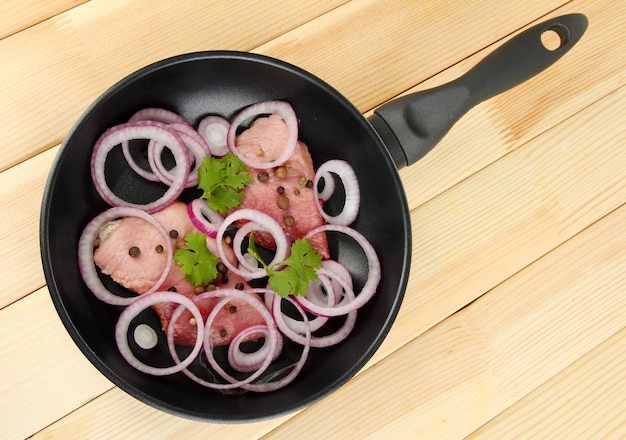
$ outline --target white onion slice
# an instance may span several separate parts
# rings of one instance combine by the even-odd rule
[[[124,306],[133,303],[139,297],[120,297],[110,292],[103,284],[98,275],[94,261],[94,244],[98,236],[100,228],[108,222],[117,218],[131,216],[140,218],[150,223],[163,235],[165,248],[164,253],[167,257],[166,264],[160,277],[156,282],[146,293],[154,292],[164,282],[168,275],[172,264],[173,254],[171,240],[167,231],[154,217],[140,209],[129,207],[114,207],[105,211],[94,218],[87,224],[80,236],[78,246],[78,265],[80,274],[87,286],[97,298],[108,304]]]
[[[224,220],[223,216],[209,207],[206,199],[199,198],[192,201],[187,205],[188,215],[191,221],[196,228],[210,237],[214,238],[217,236],[217,232],[220,225]]]
[[[230,124],[226,119],[216,115],[210,115],[203,118],[199,123],[197,131],[203,137],[209,148],[211,155],[220,157],[225,155],[230,151],[228,147],[227,138]]]
[[[180,137],[175,131],[165,124],[153,121],[139,121],[137,122],[120,124],[109,129],[99,138],[94,147],[91,160],[91,172],[96,190],[105,201],[113,206],[132,206],[150,212],[157,211],[173,201],[180,195],[185,188],[189,175],[189,158],[185,147]],[[156,200],[145,204],[137,204],[122,199],[112,192],[106,181],[105,174],[106,156],[116,146],[132,139],[150,139],[166,145],[170,148],[177,164],[173,182],[162,196]]]
[[[257,224],[272,235],[276,244],[276,251],[274,257],[268,266],[285,260],[289,251],[289,244],[284,231],[280,225],[270,216],[262,212],[251,209],[239,209],[226,217],[219,227],[216,238],[218,245],[218,255],[224,264],[232,271],[247,280],[261,278],[267,275],[264,268],[257,269],[256,271],[242,270],[230,263],[226,257],[224,249],[224,235],[228,227],[232,224],[240,220],[247,220]],[[239,261],[246,261],[243,257],[240,249],[234,249]]]
[[[360,291],[353,300],[346,297],[338,304],[333,307],[324,307],[316,305],[309,301],[304,297],[295,297],[295,300],[301,304],[305,309],[321,316],[331,317],[345,315],[352,311],[361,307],[371,299],[375,293],[381,277],[381,267],[379,258],[370,242],[359,232],[346,226],[326,224],[318,227],[309,232],[305,237],[308,238],[320,232],[329,231],[333,231],[345,234],[353,238],[361,247],[367,259],[368,269],[368,276],[365,283]]]
[[[324,211],[321,204],[316,204],[321,215],[328,223],[347,226],[354,222],[358,214],[360,206],[360,192],[358,180],[352,167],[346,162],[342,160],[329,160],[321,165],[318,169],[315,176],[313,187],[315,191],[317,199],[328,200],[334,191],[335,185],[332,179],[332,173],[336,174],[342,181],[345,191],[345,199],[342,211],[337,216],[331,216]],[[321,179],[325,185],[323,191],[318,193],[318,185]]]
[[[231,122],[227,136],[227,143],[231,152],[236,155],[248,166],[259,169],[267,169],[276,167],[282,164],[291,157],[296,147],[298,139],[298,121],[295,112],[289,103],[282,101],[263,101],[245,108],[236,115]],[[281,117],[286,124],[289,131],[289,137],[284,149],[280,156],[274,160],[269,162],[259,162],[239,154],[236,144],[236,132],[239,126],[245,121],[254,117],[269,114],[274,114]]]
[[[204,327],[202,323],[202,316],[197,306],[188,298],[178,293],[166,291],[159,291],[149,294],[145,294],[140,297],[122,312],[116,325],[115,334],[115,338],[120,352],[126,361],[132,366],[138,370],[148,374],[160,376],[172,374],[180,371],[186,368],[196,357],[202,348],[202,342],[204,338]],[[197,336],[195,344],[190,354],[183,360],[176,358],[174,366],[166,367],[155,367],[147,365],[136,358],[128,344],[128,331],[130,323],[140,312],[149,307],[158,303],[165,303],[170,302],[180,304],[189,310],[197,321]],[[173,337],[172,331],[168,331],[168,340]]]

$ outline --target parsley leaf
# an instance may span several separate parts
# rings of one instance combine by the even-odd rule
[[[291,295],[303,296],[307,293],[310,281],[318,280],[317,269],[322,268],[322,257],[312,246],[310,240],[305,238],[295,240],[291,247],[291,254],[285,261],[276,263],[269,267],[264,262],[261,258],[256,248],[254,241],[254,231],[251,231],[248,248],[248,252],[254,256],[264,267],[269,277],[269,283],[272,289],[278,294],[284,297]]]
[[[224,215],[231,209],[235,208],[240,205],[243,200],[244,196],[241,190],[253,180],[252,176],[248,173],[246,165],[236,156],[231,153],[227,153],[224,157],[220,158],[210,156],[206,156],[198,169],[198,187],[204,191],[202,197],[206,199],[209,207],[214,210]]]
[[[174,256],[174,260],[176,264],[180,265],[182,272],[190,283],[196,286],[205,286],[211,283],[215,279],[218,274],[217,264],[219,260],[218,257],[211,253],[206,246],[206,235],[199,232],[191,232],[185,236],[185,242],[186,248],[180,248],[175,251]]]

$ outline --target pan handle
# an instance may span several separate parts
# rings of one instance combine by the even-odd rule
[[[458,120],[471,108],[481,102],[516,86],[546,69],[576,44],[586,30],[588,22],[586,16],[579,14],[570,14],[551,19],[534,26],[514,37],[490,54],[462,76],[444,85],[431,89],[414,93],[391,101],[375,110],[369,121],[386,145],[398,169],[414,163],[432,149]],[[560,46],[554,50],[546,48],[541,39],[542,35],[549,31],[555,32],[560,37]]]

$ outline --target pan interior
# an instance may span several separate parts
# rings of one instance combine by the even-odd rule
[[[77,345],[94,365],[118,386],[142,401],[167,412],[194,419],[219,422],[251,421],[277,416],[302,408],[330,393],[353,376],[373,354],[389,330],[399,308],[406,285],[410,256],[410,223],[404,194],[392,161],[374,131],[358,111],[331,87],[296,67],[262,56],[228,52],[206,52],[177,57],[151,65],[126,78],[102,95],[85,113],[70,132],[57,158],[47,184],[42,211],[41,236],[43,265],[53,301],[64,324]],[[152,377],[138,372],[124,361],[115,344],[113,330],[121,309],[101,303],[85,287],[78,272],[76,249],[80,233],[89,220],[108,207],[97,195],[90,176],[89,164],[93,144],[107,127],[123,122],[137,110],[147,107],[161,107],[178,112],[195,126],[206,114],[217,114],[229,118],[240,109],[252,103],[272,99],[286,100],[293,105],[300,122],[300,137],[309,147],[316,166],[331,158],[344,159],[352,165],[359,179],[362,197],[361,213],[353,226],[369,239],[377,251],[382,263],[382,278],[376,296],[358,312],[357,324],[349,339],[335,347],[312,350],[304,370],[294,382],[285,388],[269,393],[221,393],[201,387],[181,374],[165,377]],[[331,237],[331,246],[336,256],[355,271],[358,283],[363,283],[368,270],[357,257],[358,249],[342,237]],[[129,184],[124,189],[139,194],[146,190],[139,184]],[[297,357],[299,348],[288,344],[287,352]],[[119,179],[126,178],[120,170]]]

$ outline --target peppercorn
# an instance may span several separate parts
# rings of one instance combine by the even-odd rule
[[[277,167],[274,173],[277,178],[282,179],[286,177],[287,175],[287,169],[283,166]]]
[[[221,329],[219,333],[221,337],[226,337],[228,333],[227,333],[226,329]]]
[[[308,180],[306,177],[301,177],[299,180],[299,185],[301,186],[305,186]]]
[[[171,292],[177,292],[177,288],[174,286],[172,286],[167,289],[167,290]]]
[[[155,247],[155,251],[158,253],[162,253],[164,249],[162,245],[161,246],[160,244]]]
[[[228,283],[228,276],[225,272],[223,275],[222,273],[222,283],[224,284]]]
[[[283,194],[285,190],[286,189],[282,186],[280,186],[277,188],[277,192],[280,194]]]
[[[134,246],[130,248],[128,252],[130,256],[134,258],[135,257],[139,256],[140,252],[140,250],[138,247]]]
[[[308,188],[312,188],[314,184],[312,180],[308,179],[305,185]]]
[[[293,226],[295,222],[295,219],[292,217],[294,216],[286,216],[284,219],[284,224],[289,227]]]
[[[244,288],[244,284],[241,282],[239,282],[235,284],[235,289],[239,290],[243,290]]]
[[[259,182],[261,182],[263,183],[268,181],[269,179],[269,174],[266,172],[260,172],[257,177]]]
[[[258,148],[255,153],[258,157],[260,157],[264,156],[264,150],[262,148]]]
[[[295,189],[294,190],[294,195],[299,196],[301,193],[299,189],[297,188]]]
[[[226,274],[228,272],[228,268],[222,261],[218,262],[216,267],[217,267],[218,272],[222,274]]]
[[[236,313],[237,309],[237,307],[233,305],[230,305],[229,310],[230,313],[233,314],[231,313]]]
[[[177,238],[179,234],[178,231],[173,229],[169,232],[169,236],[173,239]]]
[[[290,204],[289,198],[286,196],[282,195],[278,197],[276,202],[277,206],[281,209],[287,209],[289,206],[289,202]]]

